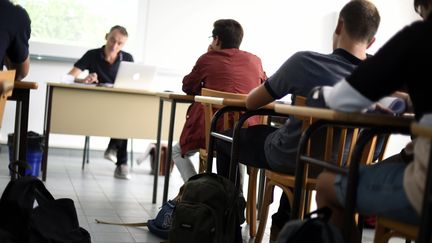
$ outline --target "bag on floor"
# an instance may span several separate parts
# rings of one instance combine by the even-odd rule
[[[26,176],[9,182],[2,195],[0,201],[0,236],[1,242],[26,243],[91,243],[90,234],[84,229],[79,226],[78,220],[73,200],[66,198],[55,200],[43,183],[38,178],[30,176]]]
[[[235,186],[230,180],[212,173],[206,173],[193,176],[184,184],[181,196],[174,210],[171,229],[169,233],[169,243],[184,242],[192,243],[197,242],[215,242],[219,243],[232,242],[242,242],[240,225],[245,221],[244,217],[245,201]]]
[[[326,207],[317,210],[306,215],[304,220],[295,220],[287,222],[280,232],[277,239],[276,243],[342,243],[344,242],[341,234],[338,228],[328,222],[331,215],[331,209]]]

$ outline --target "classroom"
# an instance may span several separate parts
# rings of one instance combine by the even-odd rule
[[[338,48],[335,40],[340,20],[340,12],[351,0],[302,1],[262,0],[211,1],[204,0],[129,0],[123,1],[101,0],[46,0],[0,0],[0,10],[8,2],[20,5],[27,12],[31,22],[31,35],[28,41],[29,70],[22,79],[15,79],[12,95],[9,99],[1,87],[4,110],[0,128],[0,189],[2,193],[12,178],[8,167],[12,160],[28,160],[30,134],[39,136],[41,149],[38,171],[34,172],[55,198],[71,198],[74,202],[79,225],[89,233],[92,242],[169,242],[146,228],[121,225],[99,224],[95,220],[126,223],[142,222],[155,218],[166,203],[178,198],[180,188],[194,173],[219,172],[222,159],[221,143],[209,133],[201,136],[203,148],[195,147],[185,151],[185,140],[194,137],[198,128],[194,123],[186,135],[184,125],[192,117],[200,120],[202,129],[210,129],[211,115],[207,120],[208,113],[192,114],[190,104],[201,104],[212,112],[224,106],[237,107],[240,116],[258,108],[265,110],[272,124],[284,125],[276,120],[271,120],[272,116],[298,116],[316,114],[312,119],[332,120],[350,128],[381,128],[387,134],[380,158],[367,159],[383,160],[402,151],[414,135],[429,134],[430,127],[418,115],[428,114],[428,106],[415,109],[408,115],[399,115],[388,119],[382,114],[372,114],[370,118],[348,112],[365,111],[355,104],[347,108],[337,102],[329,103],[329,92],[338,91],[347,87],[336,87],[328,92],[324,89],[316,92],[324,101],[324,107],[291,109],[299,100],[295,97],[305,96],[309,100],[308,92],[286,95],[272,92],[282,68],[301,51],[331,55]],[[216,29],[216,20],[233,20],[241,24],[242,31],[238,49],[247,53],[261,67],[254,87],[239,86],[234,88],[223,87],[219,91],[240,93],[244,96],[207,94],[201,88],[215,89],[203,79],[187,86],[198,66],[208,53],[221,51],[225,48]],[[227,160],[243,163],[234,172],[230,167],[224,176],[234,180],[246,202],[244,210],[246,221],[239,225],[242,240],[238,240],[236,227],[236,242],[286,242],[272,234],[272,215],[277,213],[285,191],[276,186],[266,216],[267,222],[260,220],[268,169],[274,170],[271,164],[256,168],[240,160],[234,152],[243,148],[241,144],[236,148],[233,136],[228,146]],[[374,55],[404,28],[418,22],[430,23],[431,15],[423,20],[419,14],[429,13],[432,4],[431,0],[367,0],[378,9],[380,19],[374,39],[365,51],[369,59],[364,66],[372,69]],[[92,76],[100,66],[96,66],[88,50],[99,50],[113,75],[105,81],[105,72]],[[362,228],[359,242],[377,242],[376,233],[377,218],[373,214],[372,224]],[[354,94],[349,99],[354,100],[358,95],[370,99],[385,92],[379,84],[363,93],[354,86],[349,86]],[[266,87],[268,94],[254,107],[245,96],[256,87]],[[415,224],[415,236],[392,237],[388,242],[418,241],[424,230]],[[316,186],[310,198],[311,211],[317,209],[327,198],[315,199]],[[290,210],[297,210],[296,200],[303,191],[292,186],[292,194]],[[344,84],[361,75],[361,70],[354,67],[345,74],[336,74],[344,78],[354,70],[360,74],[343,80]],[[108,60],[107,48],[111,40],[113,49],[118,48],[113,60]],[[341,235],[347,243],[347,237],[357,237],[356,232],[343,229]],[[5,56],[3,71],[10,69],[13,58]],[[251,198],[251,178],[255,178],[252,212],[249,205]],[[188,159],[193,169],[185,168],[178,162]],[[151,79],[137,88],[135,80]],[[13,134],[23,134],[28,136],[11,139]],[[250,128],[264,121],[248,122]],[[19,102],[21,90],[28,96]],[[207,153],[210,144],[215,149],[215,153]],[[171,242],[188,242],[179,240],[170,235]],[[420,2],[420,7],[415,10],[413,2]],[[236,132],[232,121],[228,130]],[[29,84],[26,88],[20,87],[20,82]],[[167,158],[175,160],[166,166]],[[374,123],[374,116],[383,122]],[[358,140],[352,140],[352,150]],[[293,181],[297,182],[297,167]],[[251,77],[254,73],[250,72],[243,77]],[[421,101],[411,97],[414,104]],[[13,25],[13,21],[0,26],[4,26]],[[410,93],[415,89],[407,85]],[[0,82],[7,80],[0,76]],[[356,139],[357,134],[348,139]]]

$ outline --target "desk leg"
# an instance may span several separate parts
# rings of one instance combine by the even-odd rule
[[[175,117],[176,106],[176,102],[177,101],[173,100],[172,101],[170,116],[169,133],[168,137],[167,154],[165,164],[165,177],[164,186],[163,199],[163,203],[167,202],[168,190],[169,183],[170,169],[170,165],[172,158],[172,146],[174,129]]]
[[[14,129],[14,160],[18,160],[18,161],[22,162],[26,161],[27,143],[28,118],[29,108],[29,100],[30,90],[17,90],[13,92],[18,92],[16,102],[15,126]],[[25,174],[25,168],[19,166],[18,171],[19,175],[24,176]]]
[[[18,161],[16,160],[21,161],[20,158],[20,139],[21,135],[20,133],[21,115],[21,102],[17,100],[16,103],[15,121],[14,130],[13,149],[13,156],[12,160],[13,162]],[[22,176],[21,171],[22,170],[19,166],[18,168],[13,168],[14,170],[18,169],[18,173]],[[17,176],[14,172],[12,175],[12,179],[16,179],[18,177]]]
[[[154,204],[156,203],[157,193],[158,181],[160,165],[160,152],[161,134],[162,124],[163,112],[163,108],[164,102],[162,98],[160,98],[159,106],[158,123],[157,133],[156,148],[156,163],[154,166],[154,175],[153,194],[152,203]]]
[[[52,98],[53,89],[52,87],[48,85],[47,87],[46,96],[45,110],[44,123],[44,147],[42,163],[42,180],[46,182],[47,170],[47,160],[49,148],[49,144],[50,124],[51,118]]]

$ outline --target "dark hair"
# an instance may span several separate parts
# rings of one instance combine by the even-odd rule
[[[420,14],[420,7],[423,6],[421,7],[426,7],[430,4],[430,0],[414,0],[414,8],[416,12]]]
[[[352,0],[343,7],[341,11],[339,16],[344,22],[344,27],[348,34],[353,38],[360,41],[371,41],[377,32],[380,21],[380,16],[376,6],[372,3],[366,0]]]
[[[213,37],[217,36],[221,42],[221,47],[222,49],[231,48],[239,48],[242,41],[243,35],[243,29],[241,25],[236,21],[232,19],[221,19],[214,22],[214,28],[212,32]]]
[[[125,27],[118,25],[114,25],[116,26],[111,27],[110,32],[108,33],[110,33],[115,30],[117,30],[123,35],[127,37],[128,37],[128,33]]]

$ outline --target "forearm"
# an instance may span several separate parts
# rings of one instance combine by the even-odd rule
[[[10,70],[15,70],[16,72],[15,76],[15,80],[19,81],[23,79],[27,76],[29,71],[30,61],[29,57],[27,57],[23,62],[18,64],[16,63],[11,62],[9,58],[5,58],[5,63],[6,67]]]
[[[274,99],[270,94],[269,94],[264,85],[264,84],[261,85],[253,89],[248,95],[246,99],[246,108],[250,110],[254,110],[259,108],[275,100]]]

